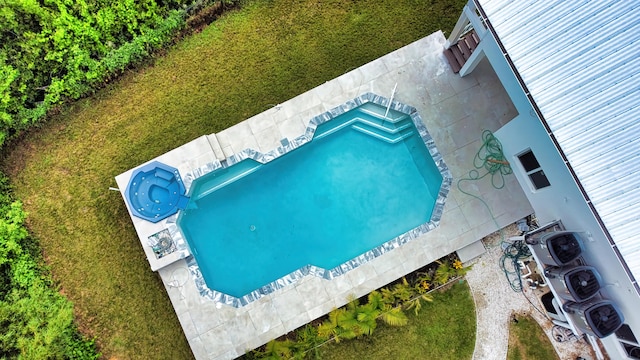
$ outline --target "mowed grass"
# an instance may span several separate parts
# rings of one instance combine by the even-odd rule
[[[511,322],[509,329],[509,344],[507,360],[550,360],[559,358],[550,340],[538,323],[529,315],[526,316],[516,315],[517,322]]]
[[[217,132],[391,51],[440,29],[452,29],[466,1],[355,1],[267,0],[249,2],[240,10],[231,12],[201,32],[183,40],[148,67],[127,74],[92,97],[70,105],[59,114],[5,149],[1,167],[11,178],[15,191],[29,213],[28,225],[32,234],[40,240],[46,259],[61,290],[74,302],[79,325],[87,335],[96,337],[99,348],[107,359],[184,359],[192,356],[176,316],[159,278],[149,267],[121,196],[108,188],[115,185],[114,176],[202,135]]]
[[[476,321],[474,303],[467,282],[457,284],[443,292],[434,292],[434,302],[425,304],[417,316],[412,311],[408,312],[409,318],[409,324],[402,327],[392,327],[384,325],[380,325],[371,336],[360,339],[327,344],[321,348],[322,360],[359,360],[363,359],[376,360],[398,359],[409,360],[421,360],[425,359],[452,360],[471,359],[474,350]]]

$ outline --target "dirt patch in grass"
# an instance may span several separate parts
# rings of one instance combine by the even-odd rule
[[[509,330],[509,344],[507,360],[543,360],[560,359],[547,336],[537,322],[529,315],[513,314]]]

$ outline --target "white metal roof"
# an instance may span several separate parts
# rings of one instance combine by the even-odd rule
[[[640,281],[640,1],[587,0],[478,0],[503,45],[596,210],[612,237],[635,279]]]

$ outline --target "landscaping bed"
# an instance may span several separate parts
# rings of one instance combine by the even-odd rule
[[[443,311],[441,298],[448,298],[442,293],[449,293],[456,282],[464,284],[462,277],[471,267],[464,267],[455,253],[440,259],[358,299],[354,298],[346,305],[302,327],[268,343],[260,348],[249,352],[244,359],[322,359],[326,348],[353,349],[354,356],[364,351],[374,359],[381,355],[378,350],[366,351],[361,346],[369,347],[378,344],[385,353],[394,348],[405,358],[413,358],[424,350],[420,347],[411,346],[404,341],[407,331],[413,334],[412,339],[420,342],[432,340],[440,344],[450,344],[457,341],[445,338],[450,336],[461,339],[461,344],[454,349],[446,349],[451,356],[459,356],[467,352],[472,353],[475,335],[475,309],[467,286],[464,293],[468,301],[450,299],[449,310]],[[445,348],[430,349],[429,353],[441,359]],[[363,343],[352,347],[336,345],[344,342]],[[426,304],[434,302],[435,297],[439,299],[435,310]],[[343,358],[342,350],[333,350],[339,358]],[[383,330],[383,337],[378,336],[378,324]],[[397,327],[409,328],[404,330],[391,330]],[[407,345],[409,350],[399,350]],[[430,314],[422,315],[423,310]]]

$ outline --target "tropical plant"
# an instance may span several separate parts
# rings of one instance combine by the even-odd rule
[[[293,342],[290,340],[272,340],[265,345],[263,351],[257,351],[256,354],[259,359],[277,360],[284,359],[290,359],[292,354]]]
[[[431,290],[433,279],[432,275],[428,272],[421,272],[417,274],[417,278],[414,287],[417,293],[421,294],[425,294],[430,290]]]
[[[386,324],[392,326],[403,326],[408,323],[408,319],[401,306],[397,306],[384,311],[380,315],[380,319]]]
[[[344,339],[352,339],[358,336],[352,320],[354,314],[346,310],[348,309],[344,308],[333,309],[328,315],[328,319],[323,322],[318,328],[318,333],[321,338],[325,338],[327,339],[332,338],[338,343]]]
[[[413,297],[414,293],[414,288],[408,282],[404,276],[400,283],[395,284],[390,288],[385,288],[381,289],[382,296],[384,302],[395,307],[409,300]]]
[[[466,273],[472,269],[472,266],[464,266],[462,262],[458,259],[457,259],[453,262],[453,266],[456,271],[456,275],[461,277],[462,276],[466,275]]]
[[[308,357],[315,359],[320,359],[320,345],[325,341],[318,336],[318,329],[310,324],[306,324],[303,328],[296,330],[296,342],[294,348],[293,359],[304,359]]]
[[[441,285],[445,284],[452,278],[456,277],[457,273],[456,269],[451,266],[450,260],[445,260],[441,261],[439,260],[435,262],[439,264],[435,272],[434,281]]]

